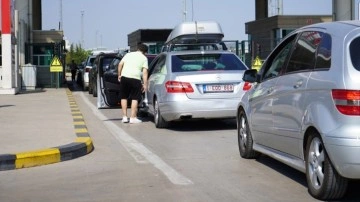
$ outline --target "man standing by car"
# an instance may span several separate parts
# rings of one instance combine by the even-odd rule
[[[142,92],[145,92],[147,88],[148,70],[148,61],[145,55],[148,51],[148,47],[141,43],[138,46],[137,51],[128,53],[123,57],[118,66],[118,79],[121,84],[120,87],[120,92],[121,104],[123,115],[122,123],[126,123],[128,122],[133,123],[139,123],[143,122],[136,117],[138,105],[138,101],[142,99]],[[127,115],[127,101],[129,97],[131,100],[131,110],[130,121]],[[143,83],[142,85],[141,78],[141,70],[143,73]]]

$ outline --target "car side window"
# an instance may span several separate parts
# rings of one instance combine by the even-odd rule
[[[151,66],[150,64],[148,71],[149,71],[149,76],[159,71],[158,68],[159,63],[163,60],[165,61],[165,57],[166,56],[162,55],[157,57],[151,62]]]
[[[116,58],[114,59],[113,59],[110,65],[110,68],[109,69],[117,72],[118,70],[118,65],[120,61],[120,59]]]
[[[155,65],[153,73],[158,73],[162,72],[162,70],[165,65],[165,57],[163,57],[159,58],[159,59],[156,65]]]
[[[317,48],[319,45],[321,41],[321,33],[314,31],[309,32],[307,31],[308,32],[303,32],[299,37],[294,47],[294,49],[290,57],[288,65],[286,69],[286,73],[301,71],[311,70],[314,69],[315,65],[315,56]]]
[[[281,72],[282,68],[283,69],[294,42],[296,37],[296,35],[294,35],[285,40],[275,51],[273,56],[270,56],[265,68],[266,69],[264,73],[263,80],[264,80],[278,76]]]
[[[332,42],[330,34],[322,33],[322,38],[319,46],[318,49],[316,57],[316,62],[315,69],[319,69],[320,70],[325,69],[330,69],[331,63],[331,54]]]

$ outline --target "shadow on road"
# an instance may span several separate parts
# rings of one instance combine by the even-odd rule
[[[278,161],[267,156],[263,155],[261,157],[257,159],[258,162],[263,164],[270,168],[271,169],[275,170],[279,173],[289,178],[307,188],[307,185],[306,178],[305,174]],[[346,201],[351,202],[360,201],[360,194],[359,189],[360,185],[360,181],[350,181],[347,192],[343,199],[339,201]]]
[[[217,119],[211,119],[209,120],[189,120],[176,122],[172,122],[168,128],[169,130],[180,131],[198,131],[217,130],[232,130],[236,129],[236,119],[223,119],[225,120]]]

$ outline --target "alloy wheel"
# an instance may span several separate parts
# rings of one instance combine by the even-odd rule
[[[308,164],[309,178],[312,185],[315,189],[319,189],[322,187],[324,180],[324,172],[325,152],[322,143],[320,139],[316,137],[311,142],[309,149],[308,160]]]

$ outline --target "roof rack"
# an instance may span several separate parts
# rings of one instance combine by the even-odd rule
[[[162,51],[190,50],[197,50],[200,48],[205,50],[210,49],[214,49],[218,50],[219,44],[223,40],[224,35],[220,26],[217,22],[211,21],[202,21],[198,22],[197,21],[193,22],[185,22],[178,25],[174,28],[168,37],[163,47]],[[226,47],[225,44],[220,44],[221,47]]]

